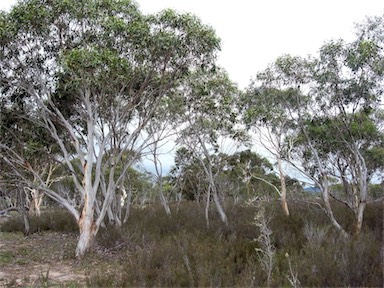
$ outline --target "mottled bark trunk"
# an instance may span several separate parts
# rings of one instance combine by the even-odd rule
[[[97,231],[98,230],[95,222],[94,215],[94,210],[92,206],[85,205],[79,220],[78,223],[80,234],[76,249],[76,258],[82,258],[87,251],[91,248],[94,242]]]
[[[283,210],[286,216],[288,216],[290,215],[287,202],[287,191],[286,187],[285,176],[282,167],[282,162],[281,158],[278,158],[278,165],[280,181],[281,189],[280,188],[281,194],[281,201]]]
[[[23,219],[24,227],[24,233],[25,235],[29,235],[30,231],[30,224],[28,215],[26,207],[27,200],[26,198],[26,194],[23,192],[25,191],[19,191],[20,198],[19,203],[19,211],[21,214]]]
[[[31,198],[29,214],[39,217],[41,216],[41,209],[40,209],[44,195],[44,193],[36,189],[31,189]]]
[[[357,236],[359,236],[362,228],[364,213],[366,206],[368,195],[368,180],[367,182],[368,177],[368,173],[366,164],[365,160],[363,156],[360,152],[357,147],[355,147],[354,151],[356,161],[358,164],[358,177],[359,183],[358,181],[359,187],[359,201],[357,207],[356,219],[355,234]]]
[[[79,223],[80,235],[78,243],[77,241],[76,254],[76,258],[82,258],[89,250],[92,246],[95,240],[95,238],[97,231],[93,215],[82,215],[80,219],[78,225]]]
[[[366,207],[366,202],[360,202],[359,205],[356,217],[355,234],[357,236],[359,236],[362,228],[363,221],[364,215],[364,211]]]
[[[89,250],[92,246],[94,242],[99,226],[101,222],[97,226],[95,219],[95,204],[96,206],[95,192],[92,186],[92,179],[91,175],[92,171],[92,165],[86,162],[83,167],[84,175],[83,182],[84,202],[84,206],[81,214],[78,220],[78,223],[80,234],[76,249],[76,258],[82,258]]]

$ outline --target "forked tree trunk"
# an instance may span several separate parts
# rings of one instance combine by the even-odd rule
[[[216,186],[211,168],[211,166],[208,166],[205,170],[209,179],[209,185],[208,189],[206,213],[207,227],[209,227],[208,211],[209,211],[210,192],[212,192],[213,199],[216,207],[216,209],[219,214],[221,220],[227,227],[228,225],[228,219],[223,207],[220,201],[217,191]]]
[[[159,190],[160,198],[161,202],[164,208],[167,215],[167,216],[171,216],[171,211],[169,206],[168,201],[165,196],[163,192],[162,184],[162,180],[159,185],[160,187],[159,186],[160,192]]]
[[[35,216],[40,217],[41,215],[41,209],[40,209],[44,195],[44,193],[36,189],[30,189],[31,195],[30,210],[29,209],[30,214]]]
[[[216,207],[217,210],[223,223],[227,226],[228,226],[228,219],[223,207],[221,203],[215,186],[212,186],[213,191],[213,197]]]
[[[337,230],[341,232],[341,233],[345,238],[349,238],[349,236],[348,234],[338,222],[335,217],[330,203],[330,197],[329,192],[328,181],[327,177],[324,172],[322,177],[323,179],[323,188],[322,186],[323,198],[324,202],[327,213],[327,215],[329,218],[332,224]]]
[[[305,129],[303,129],[303,132],[308,142],[310,149],[315,157],[316,161],[318,165],[319,171],[321,175],[321,179],[320,181],[322,184],[322,194],[327,215],[330,220],[332,225],[346,238],[350,238],[348,234],[338,222],[335,217],[330,203],[330,193],[329,188],[328,177],[326,172],[321,161],[317,151],[312,144],[310,139]]]

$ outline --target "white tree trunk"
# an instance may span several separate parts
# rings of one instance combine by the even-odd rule
[[[205,216],[207,227],[208,229],[210,224],[209,219],[209,214],[210,200],[211,190],[210,185],[208,188],[207,195],[205,211]]]
[[[92,247],[96,235],[101,222],[102,221],[95,221],[95,214],[96,194],[94,188],[92,184],[92,166],[91,157],[92,156],[88,155],[88,161],[84,163],[83,170],[84,176],[83,181],[83,185],[84,205],[80,216],[78,222],[79,230],[80,234],[76,249],[76,258],[82,258],[87,251]]]
[[[283,210],[286,216],[288,216],[290,215],[287,202],[287,192],[285,180],[285,177],[282,166],[282,161],[280,157],[278,157],[278,164],[279,174],[281,189],[281,199]]]
[[[328,216],[332,224],[345,238],[349,237],[348,233],[345,230],[339,223],[336,219],[333,213],[333,211],[330,202],[330,198],[329,183],[327,174],[323,166],[323,164],[319,157],[318,152],[314,147],[305,129],[303,129],[303,132],[306,139],[310,148],[310,149],[314,155],[319,168],[320,178],[317,184],[321,184],[322,189],[322,193],[325,207],[327,212],[327,216]]]
[[[354,152],[355,157],[356,161],[358,164],[358,170],[359,190],[360,190],[357,208],[356,219],[355,234],[358,235],[360,234],[362,227],[364,215],[364,212],[366,207],[368,195],[368,186],[367,181],[368,175],[367,168],[364,157],[362,156],[357,147],[355,147]]]
[[[85,199],[84,206],[81,213],[78,223],[80,234],[76,249],[76,258],[82,258],[87,251],[91,248],[94,242],[98,229],[97,225],[94,218],[95,217],[94,212],[94,203],[93,199],[91,199],[85,194],[86,198]]]
[[[44,195],[45,194],[37,189],[30,189],[31,193],[31,199],[32,197],[30,204],[30,211],[29,209],[30,214],[35,216],[40,217],[41,215],[41,209],[40,209]]]
[[[132,199],[132,192],[130,188],[128,191],[126,200],[125,207],[125,214],[124,216],[123,223],[126,223],[128,220],[130,214],[130,210]]]
[[[216,207],[217,210],[223,223],[227,226],[228,226],[228,219],[223,207],[219,198],[216,187],[214,186],[212,186],[213,197]]]
[[[323,181],[322,189],[323,194],[323,198],[325,205],[325,209],[326,207],[327,214],[331,222],[336,229],[339,230],[344,237],[347,238],[349,237],[348,233],[346,232],[338,222],[334,216],[332,208],[330,202],[330,197],[329,193],[328,180],[326,175],[324,173],[322,177],[323,178],[322,183]]]
[[[96,225],[94,219],[93,210],[91,214],[89,211],[84,211],[84,209],[83,208],[83,212],[78,222],[80,233],[80,234],[76,249],[76,258],[82,258],[87,251],[91,248],[94,242],[97,231]]]

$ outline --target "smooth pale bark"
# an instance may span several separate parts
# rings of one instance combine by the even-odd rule
[[[318,153],[318,151],[314,146],[311,139],[308,134],[304,127],[302,118],[301,117],[301,113],[299,113],[299,123],[302,129],[302,131],[307,142],[309,148],[313,154],[317,163],[319,171],[320,178],[316,183],[321,187],[324,204],[327,213],[328,219],[329,217],[331,223],[345,238],[349,238],[348,234],[335,218],[330,202],[330,198],[329,183],[328,176],[323,164]],[[300,103],[300,101],[297,102]]]
[[[217,190],[215,186],[212,186],[213,193],[213,197],[216,207],[217,211],[219,214],[222,222],[227,226],[228,226],[228,219],[226,214],[224,210],[218,195]]]
[[[210,224],[209,217],[209,212],[210,202],[211,190],[210,185],[212,184],[209,184],[208,191],[207,190],[207,195],[205,211],[205,216],[207,227],[208,229]]]
[[[309,145],[311,149],[314,154],[318,164],[321,175],[321,181],[322,193],[325,207],[327,212],[327,216],[328,216],[333,226],[338,230],[339,230],[344,237],[347,238],[349,237],[347,232],[345,230],[339,223],[336,219],[333,213],[333,211],[330,202],[330,198],[329,183],[327,175],[320,159],[318,155],[317,150],[315,150],[311,142],[309,140]]]
[[[282,165],[283,155],[282,151],[286,145],[287,133],[288,128],[285,120],[278,124],[274,124],[276,129],[274,129],[275,132],[272,131],[271,127],[255,127],[256,131],[258,132],[259,138],[256,142],[259,144],[274,156],[277,160],[279,176],[280,184],[280,190],[274,185],[264,179],[255,177],[255,178],[264,182],[273,187],[277,192],[279,194],[283,211],[286,216],[290,216],[287,200],[287,191],[285,179],[285,174]],[[292,144],[288,140],[289,144],[286,148],[291,149]]]
[[[155,142],[154,145],[154,149],[153,153],[154,157],[153,162],[154,163],[157,176],[157,183],[159,190],[159,192],[160,200],[164,208],[167,215],[170,216],[171,216],[171,211],[169,205],[168,200],[165,196],[163,192],[163,186],[162,167],[161,162],[159,161],[157,153],[157,146],[158,142]]]
[[[366,208],[368,193],[367,175],[368,173],[367,168],[364,157],[363,157],[356,146],[353,150],[356,161],[358,164],[357,172],[358,176],[358,182],[360,193],[357,205],[357,207],[355,215],[356,218],[355,233],[357,236],[360,234],[362,227],[364,215],[365,208]]]
[[[30,215],[36,216],[39,217],[41,216],[41,209],[40,209],[44,195],[45,194],[37,189],[32,189],[28,188],[26,189],[30,191],[31,199],[29,207],[29,211]]]
[[[132,199],[132,193],[130,188],[128,191],[126,200],[125,207],[125,214],[123,219],[123,223],[126,223],[128,220],[130,214],[130,210]]]
[[[346,195],[346,200],[339,199],[333,195],[332,196],[334,199],[346,205],[350,209],[351,209],[354,215],[354,230],[353,232],[355,236],[359,236],[362,228],[364,216],[364,212],[367,204],[368,190],[368,170],[363,156],[356,145],[350,145],[346,140],[345,143],[355,160],[351,170],[353,175],[350,178],[346,173],[346,168],[340,165],[338,167],[341,177],[340,177],[343,185],[344,191]]]
[[[160,199],[163,206],[167,215],[170,216],[171,216],[171,211],[167,200],[164,195],[163,190],[162,184],[163,186],[162,180],[160,180],[158,186],[159,184],[159,189]]]
[[[76,249],[76,258],[82,258],[87,251],[91,248],[94,242],[99,226],[95,220],[94,201],[88,198],[87,194],[84,202],[84,206],[82,212],[78,221],[79,230],[80,234]]]
[[[84,178],[83,179],[84,205],[80,216],[77,222],[79,227],[80,234],[76,249],[76,258],[82,258],[87,251],[91,248],[94,242],[99,226],[101,222],[97,223],[95,220],[95,192],[92,186],[92,163],[88,164],[86,162],[83,167]],[[90,160],[90,156],[88,156],[88,160]]]
[[[342,227],[338,222],[334,216],[332,208],[330,202],[330,197],[328,181],[326,174],[324,172],[323,176],[322,185],[323,198],[325,206],[327,212],[327,216],[328,216],[332,224],[336,229],[340,231],[342,235],[346,238],[350,238],[348,234]]]
[[[154,121],[149,124],[147,130],[152,136],[151,139],[152,142],[149,146],[152,155],[151,160],[153,162],[155,170],[156,184],[158,188],[160,201],[167,215],[171,217],[171,210],[169,206],[169,199],[164,195],[163,186],[163,172],[161,160],[160,161],[159,157],[162,153],[161,148],[165,145],[160,142],[163,142],[174,134],[174,128],[170,129],[169,127],[173,127],[175,123],[171,123],[171,120],[164,118],[160,121]]]
[[[32,14],[44,8],[50,15],[42,25],[28,25],[33,22],[15,13],[4,15],[4,33],[10,36],[4,41],[2,51],[5,57],[1,63],[4,87],[12,88],[6,96],[22,91],[27,96],[23,98],[30,108],[34,123],[48,131],[58,149],[55,159],[66,166],[65,173],[71,176],[76,190],[81,194],[83,209],[79,211],[74,203],[50,188],[33,167],[23,167],[27,160],[1,142],[0,148],[6,150],[12,170],[28,187],[41,189],[49,197],[67,209],[76,219],[81,233],[75,255],[81,258],[91,246],[95,236],[107,213],[112,220],[116,211],[111,210],[111,203],[116,198],[116,188],[123,185],[124,177],[132,163],[130,157],[139,157],[146,148],[148,140],[143,138],[145,128],[152,119],[157,118],[165,95],[171,99],[175,93],[174,87],[181,87],[180,80],[189,75],[192,70],[203,65],[207,68],[214,64],[216,53],[219,49],[220,43],[213,30],[193,17],[185,17],[171,11],[151,17],[143,16],[136,5],[124,5],[118,1],[111,1],[102,7],[92,0],[89,7],[94,13],[76,13],[72,9],[77,1],[70,1],[61,9],[54,9],[50,0],[41,4],[30,0]],[[114,10],[118,12],[125,32],[137,35],[133,38],[121,37],[121,26],[103,24],[115,22]],[[21,169],[33,173],[36,181],[20,173]],[[164,38],[160,29],[164,26],[169,30],[168,37]],[[85,167],[82,176],[75,165],[79,162]],[[17,53],[7,53],[20,46],[24,48]],[[119,171],[115,176],[114,166],[119,166]],[[132,152],[133,156],[124,157],[126,152]],[[61,33],[47,33],[57,30],[59,26]]]
[[[80,234],[76,249],[76,258],[82,258],[87,251],[91,248],[94,242],[98,229],[95,222],[94,217],[94,211],[93,207],[86,205],[84,207],[78,223]]]
[[[209,192],[212,192],[214,202],[218,213],[223,223],[227,226],[228,226],[228,219],[220,200],[217,192],[214,174],[213,175],[212,168],[212,164],[211,157],[203,141],[202,141],[199,136],[199,141],[203,150],[203,152],[207,160],[207,165],[201,157],[199,157],[199,160],[203,167],[209,182]],[[208,226],[209,224],[208,217],[209,203],[210,197],[210,193],[208,193],[206,213],[207,223]]]
[[[285,177],[282,166],[282,162],[281,158],[278,158],[278,163],[279,175],[281,187],[281,201],[283,209],[284,212],[286,216],[288,216],[290,215],[287,202],[287,192],[285,180]]]
[[[366,206],[366,202],[360,202],[359,204],[357,213],[356,217],[355,234],[356,236],[360,235],[362,227],[364,215],[364,213]]]

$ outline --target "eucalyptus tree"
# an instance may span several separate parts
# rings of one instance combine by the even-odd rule
[[[329,117],[316,117],[306,123],[306,130],[309,137],[314,140],[313,144],[318,153],[319,160],[323,162],[329,177],[341,185],[342,193],[337,193],[331,185],[330,190],[330,195],[333,199],[342,203],[351,209],[355,216],[355,233],[359,233],[362,226],[363,214],[362,205],[365,206],[368,201],[369,183],[376,177],[378,173],[383,173],[384,166],[382,159],[384,155],[384,133],[379,131],[374,122],[369,115],[360,112],[341,116]],[[304,152],[300,150],[303,158],[305,167],[312,173],[316,173],[316,170],[311,167],[314,161],[312,153]],[[355,150],[351,150],[350,146],[356,146]]]
[[[169,103],[174,102],[178,103],[175,105],[182,105],[170,97],[164,97],[159,105],[155,116],[149,122],[145,130],[150,135],[150,139],[146,155],[144,155],[153,165],[154,172],[151,172],[155,180],[155,185],[156,185],[160,200],[164,208],[167,215],[171,215],[168,196],[164,191],[163,166],[161,156],[170,154],[175,147],[174,141],[175,132],[177,124],[173,107],[176,103]]]
[[[355,214],[355,233],[360,233],[364,211],[367,202],[368,184],[373,174],[383,170],[379,160],[383,152],[381,117],[382,93],[384,60],[383,55],[383,18],[369,19],[359,28],[357,40],[349,44],[341,40],[331,41],[322,46],[318,58],[305,59],[289,56],[281,57],[267,70],[259,74],[261,90],[274,91],[280,97],[269,103],[280,110],[270,119],[270,112],[263,111],[258,119],[276,128],[276,122],[282,114],[282,120],[289,124],[286,129],[292,127],[293,134],[284,141],[295,144],[287,149],[285,160],[298,167],[321,188],[324,202],[324,208],[332,223],[343,235],[349,236],[334,215],[330,201],[332,196],[331,181],[342,182],[346,198],[338,200],[346,204]],[[266,102],[271,93],[264,94]],[[284,104],[279,108],[279,102]]]
[[[236,126],[237,116],[234,105],[236,98],[239,94],[237,87],[231,82],[226,73],[218,68],[213,69],[201,69],[191,73],[182,86],[182,89],[177,92],[185,97],[185,103],[178,112],[179,118],[179,135],[177,143],[191,151],[194,158],[198,160],[205,173],[208,185],[206,199],[206,215],[207,225],[209,225],[208,211],[211,195],[222,221],[228,225],[228,220],[222,205],[222,200],[219,196],[215,181],[219,171],[213,171],[214,163],[214,155],[219,152],[219,143],[220,137],[225,137],[236,138],[241,134],[235,130]]]
[[[298,111],[304,108],[306,98],[299,94],[300,87],[308,86],[309,78],[309,74],[311,63],[306,59],[299,57],[295,57],[288,55],[284,55],[280,57],[264,71],[258,73],[255,80],[250,84],[241,102],[243,113],[243,120],[247,127],[253,132],[255,143],[267,150],[276,160],[277,164],[278,173],[280,180],[280,187],[276,190],[280,197],[284,213],[289,217],[289,210],[287,202],[287,186],[285,182],[286,174],[283,164],[291,161],[290,156],[294,143],[294,136],[297,131]]]
[[[383,100],[384,50],[383,18],[378,18],[374,21],[380,21],[379,29],[372,25],[372,18],[358,32],[358,38],[353,43],[345,43],[341,41],[336,41],[325,44],[321,49],[314,76],[315,83],[312,92],[319,108],[316,112],[316,116],[306,123],[309,137],[315,140],[314,144],[318,153],[318,162],[327,163],[326,168],[328,174],[338,179],[343,185],[343,189],[346,196],[343,202],[352,210],[355,216],[355,233],[359,234],[362,227],[364,211],[368,200],[368,185],[375,172],[382,171],[383,167],[379,160],[383,155],[383,131],[379,127],[381,105]],[[376,38],[371,36],[373,32]]]
[[[201,169],[201,165],[197,159],[193,155],[191,151],[184,147],[179,147],[176,151],[174,159],[175,164],[171,169],[169,173],[170,180],[171,184],[180,196],[179,195],[179,199],[200,202],[208,186],[205,180],[205,172]]]
[[[221,167],[217,182],[218,187],[225,193],[232,197],[233,197],[235,204],[241,200],[243,203],[262,198],[269,198],[276,193],[278,180],[273,170],[272,164],[266,159],[248,149],[230,155],[224,154],[220,154],[219,156],[221,160],[219,162]]]
[[[62,180],[61,174],[57,170],[61,165],[55,161],[54,157],[57,153],[58,147],[48,133],[43,129],[34,126],[33,119],[34,116],[29,114],[26,102],[26,95],[18,91],[8,99],[3,98],[0,107],[0,134],[1,142],[5,144],[24,157],[30,159],[24,165],[34,164],[37,175],[44,180],[46,186],[50,187],[54,183]],[[40,190],[20,182],[13,170],[8,167],[5,159],[0,158],[0,167],[1,172],[0,185],[8,200],[18,204],[13,207],[23,214],[23,218],[25,223],[25,227],[28,227],[28,214],[36,216],[40,216],[40,209],[45,194]],[[28,178],[33,183],[37,182],[36,176],[25,173],[24,176]],[[50,153],[41,153],[42,148]]]
[[[60,156],[55,158],[66,165],[67,170],[83,200],[83,205],[80,210],[73,206],[70,201],[46,185],[29,161],[5,142],[0,144],[2,158],[29,187],[36,187],[66,208],[76,219],[79,226],[80,234],[75,256],[80,257],[90,248],[112,202],[117,189],[123,182],[129,168],[149,142],[142,132],[150,119],[154,117],[158,104],[177,84],[197,67],[209,67],[214,61],[220,43],[212,28],[202,24],[199,19],[189,14],[179,14],[171,10],[166,10],[155,15],[144,16],[133,1],[126,0],[114,1],[91,0],[79,1],[71,0],[65,1],[27,0],[18,3],[9,13],[2,12],[0,16],[0,36],[1,98],[6,99],[19,91],[26,93],[29,115],[38,115],[35,125],[44,129],[60,148]],[[37,183],[33,183],[22,173],[26,170],[37,178]],[[74,158],[79,159],[81,171],[72,164]],[[125,151],[134,151],[130,159],[123,158]],[[121,163],[123,167],[117,175],[115,167]]]

